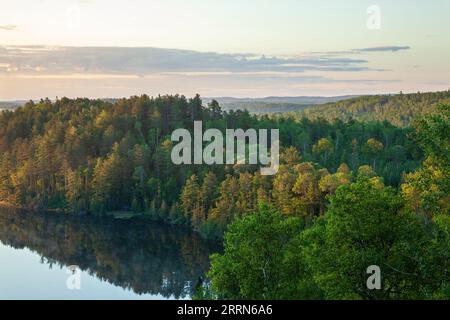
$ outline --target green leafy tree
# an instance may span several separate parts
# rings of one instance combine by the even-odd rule
[[[284,262],[286,250],[292,237],[301,230],[300,220],[293,218],[284,219],[277,211],[270,207],[262,206],[257,212],[234,221],[229,227],[225,237],[224,255],[216,254],[211,256],[211,269],[207,275],[211,278],[211,287],[214,293],[218,298],[231,299],[293,299],[301,297],[295,289],[304,273],[291,274],[287,272],[292,266]],[[293,291],[297,295],[292,295]]]
[[[428,249],[432,239],[425,230],[420,218],[408,212],[403,212],[403,200],[391,189],[366,178],[352,184],[341,186],[330,200],[330,206],[326,215],[311,228],[301,235],[309,245],[305,250],[308,261],[313,270],[314,278],[319,286],[325,292],[326,298],[337,299],[370,299],[425,298],[429,292],[436,290],[435,281],[429,271],[433,269],[433,264],[426,264],[423,257],[428,257]],[[380,266],[382,274],[382,286],[380,290],[369,290],[366,285],[366,281],[369,276],[366,272],[368,267],[373,265]],[[439,270],[442,266],[436,266]]]
[[[415,131],[414,138],[424,151],[427,157],[421,169],[407,175],[404,183],[402,186],[402,192],[409,205],[415,212],[420,213],[428,217],[436,214],[443,213],[450,214],[450,158],[449,154],[450,150],[450,105],[441,105],[438,110],[438,114],[429,115],[417,120],[414,124]]]
[[[187,180],[180,197],[181,201],[181,207],[185,217],[189,221],[195,226],[197,226],[201,223],[202,219],[202,213],[203,213],[201,201],[201,189],[199,185],[197,176],[194,174]]]

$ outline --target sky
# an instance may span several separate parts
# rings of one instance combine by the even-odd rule
[[[186,95],[252,97],[277,96],[323,96],[448,90],[450,86],[450,18],[450,1],[446,0],[238,0],[43,0],[0,0],[0,100],[30,99],[63,97],[123,97],[145,93],[150,95],[179,93]]]

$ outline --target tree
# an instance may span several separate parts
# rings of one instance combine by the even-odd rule
[[[201,202],[201,190],[199,185],[197,176],[194,174],[187,180],[180,197],[181,205],[182,210],[186,219],[191,222],[193,226],[198,226],[202,222],[203,218],[202,216],[203,212]]]
[[[292,190],[295,184],[296,180],[296,176],[295,172],[293,168],[285,165],[281,165],[277,174],[274,179],[273,184],[273,199],[276,205],[280,212],[286,215],[294,215],[296,212],[296,208],[293,202],[294,194]]]
[[[211,269],[208,274],[214,294],[219,298],[228,299],[293,299],[301,297],[297,291],[296,295],[292,295],[292,290],[297,284],[298,279],[304,275],[300,273],[292,274],[286,272],[288,265],[283,262],[285,253],[291,238],[301,230],[300,221],[295,218],[283,219],[281,215],[274,209],[263,205],[257,212],[235,220],[229,227],[225,237],[223,255],[215,254],[211,256]]]
[[[335,174],[329,174],[325,175],[320,179],[319,184],[319,190],[327,195],[331,195],[335,193],[339,186],[350,183],[351,179],[351,175],[348,170],[344,169],[346,168],[341,166]]]
[[[384,150],[384,146],[381,142],[376,139],[372,138],[369,138],[363,148],[363,152],[366,156],[369,159],[373,159],[373,168],[377,167],[376,166],[376,159],[380,158],[380,153]]]
[[[213,207],[214,203],[218,197],[219,193],[217,187],[218,181],[216,175],[212,172],[208,172],[203,180],[201,188],[201,202],[203,213],[204,213],[203,222],[207,220],[209,210]]]
[[[437,214],[443,213],[450,214],[450,200],[449,196],[450,192],[450,177],[448,172],[434,162],[433,158],[428,158],[423,164],[422,168],[406,175],[405,180],[401,187],[402,193],[406,201],[409,208],[418,214],[426,216],[429,218]]]
[[[132,191],[131,180],[132,172],[133,168],[128,165],[128,162],[121,153],[120,149],[120,145],[116,143],[111,153],[103,160],[99,158],[94,169],[92,184],[93,199],[92,208],[91,208],[94,212],[103,213],[108,210],[123,209],[130,206],[132,199],[131,189]]]
[[[349,185],[341,186],[330,200],[330,206],[325,216],[310,229],[300,236],[310,245],[305,249],[308,262],[313,269],[314,278],[325,293],[327,299],[380,299],[403,298],[420,298],[437,289],[428,269],[433,269],[432,264],[425,264],[423,257],[428,257],[427,249],[432,242],[422,225],[422,220],[409,212],[403,212],[403,202],[393,189],[382,186],[366,178]],[[366,285],[368,267],[373,265],[379,266],[382,271],[382,290],[369,290]]]
[[[294,192],[295,196],[293,200],[293,204],[299,214],[310,219],[320,213],[320,195],[318,182],[320,178],[316,169],[312,163],[303,163],[295,166],[296,178],[292,191]]]
[[[219,104],[216,100],[213,99],[209,104],[208,102],[208,106],[211,113],[211,116],[213,120],[217,120],[221,118],[222,116],[222,112],[221,108]]]
[[[441,104],[438,108],[438,113],[425,116],[416,120],[413,124],[415,131],[413,135],[415,140],[425,152],[428,156],[433,158],[435,162],[448,172],[450,169],[450,105],[446,104]]]
[[[223,226],[225,226],[232,222],[237,214],[237,204],[239,196],[239,182],[234,176],[228,175],[225,180],[221,183],[220,188],[220,194],[218,199],[215,204],[215,207],[211,211],[209,217],[217,223]]]
[[[415,130],[414,137],[417,142],[423,149],[427,157],[421,169],[407,175],[404,183],[402,186],[402,192],[410,208],[417,212],[429,217],[441,213],[450,214],[450,158],[449,154],[450,150],[450,143],[449,139],[450,131],[450,105],[441,105],[439,108],[439,113],[434,115],[429,115],[418,120],[414,124]]]
[[[301,157],[298,151],[295,147],[289,147],[283,152],[280,158],[282,164],[286,164],[287,165],[292,166],[299,163],[301,159]]]
[[[371,178],[376,176],[376,174],[371,166],[367,165],[363,165],[358,168],[358,172],[357,175],[358,177],[362,177]]]
[[[333,149],[333,145],[329,139],[325,138],[321,138],[313,147],[313,153],[320,155],[325,163],[326,163],[330,153],[331,153]]]

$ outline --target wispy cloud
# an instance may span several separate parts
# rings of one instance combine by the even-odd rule
[[[379,46],[377,47],[370,47],[366,48],[354,49],[351,51],[358,52],[397,52],[403,50],[409,50],[412,48],[409,46]]]
[[[16,25],[0,25],[0,31],[14,31],[18,29],[18,26]]]
[[[398,91],[403,89],[400,79],[393,78],[393,74],[380,66],[374,66],[369,59],[373,54],[365,55],[361,52],[350,51],[330,53],[326,52],[305,53],[293,56],[268,56],[244,53],[228,54],[223,53],[146,47],[112,47],[12,46],[0,46],[0,97],[25,98],[47,96],[68,96],[113,97],[137,94],[183,93],[188,95],[197,92],[207,96],[222,96],[226,95],[247,96],[285,95],[299,95],[324,94],[329,95],[353,93],[366,93],[374,89],[385,92]]]
[[[326,57],[318,55],[312,55],[293,57],[269,56],[249,54],[226,54],[214,52],[200,52],[196,51],[145,47],[60,47],[34,46],[0,46],[0,63],[7,64],[9,68],[0,68],[0,72],[4,72],[24,74],[37,73],[63,74],[78,73],[95,73],[144,75],[158,73],[176,72],[231,73],[257,73],[266,72],[297,73],[311,71],[353,72],[370,70],[367,66],[367,60],[344,57]]]

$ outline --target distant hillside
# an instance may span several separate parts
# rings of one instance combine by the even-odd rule
[[[450,90],[440,92],[405,94],[363,96],[321,105],[310,106],[292,114],[297,117],[304,116],[311,119],[322,118],[329,120],[339,119],[344,120],[351,118],[363,121],[376,120],[386,120],[397,126],[407,127],[414,118],[421,115],[433,112],[438,103],[450,103]]]
[[[0,111],[3,110],[7,109],[12,110],[10,109],[15,109],[20,106],[26,103],[26,101],[0,101]]]
[[[450,103],[450,90],[440,92],[386,95],[346,96],[322,97],[305,96],[289,97],[242,98],[226,97],[212,97],[204,99],[204,106],[213,99],[218,101],[224,111],[237,110],[246,110],[252,113],[281,113],[298,118],[303,116],[312,119],[323,118],[331,121],[336,119],[347,120],[351,118],[363,121],[377,120],[381,121],[386,120],[397,126],[404,127],[408,126],[415,117],[433,112],[438,103]],[[26,101],[10,101],[0,102],[0,110],[13,109],[26,103]],[[100,100],[112,104],[116,103],[121,99],[111,98],[105,98]]]
[[[273,97],[257,98],[244,98],[224,97],[206,98],[205,101],[208,102],[213,99],[219,102],[223,110],[229,111],[230,110],[247,110],[253,113],[266,113],[289,112],[302,110],[312,105],[328,103],[352,98],[356,96],[317,97],[311,96],[285,97]]]

